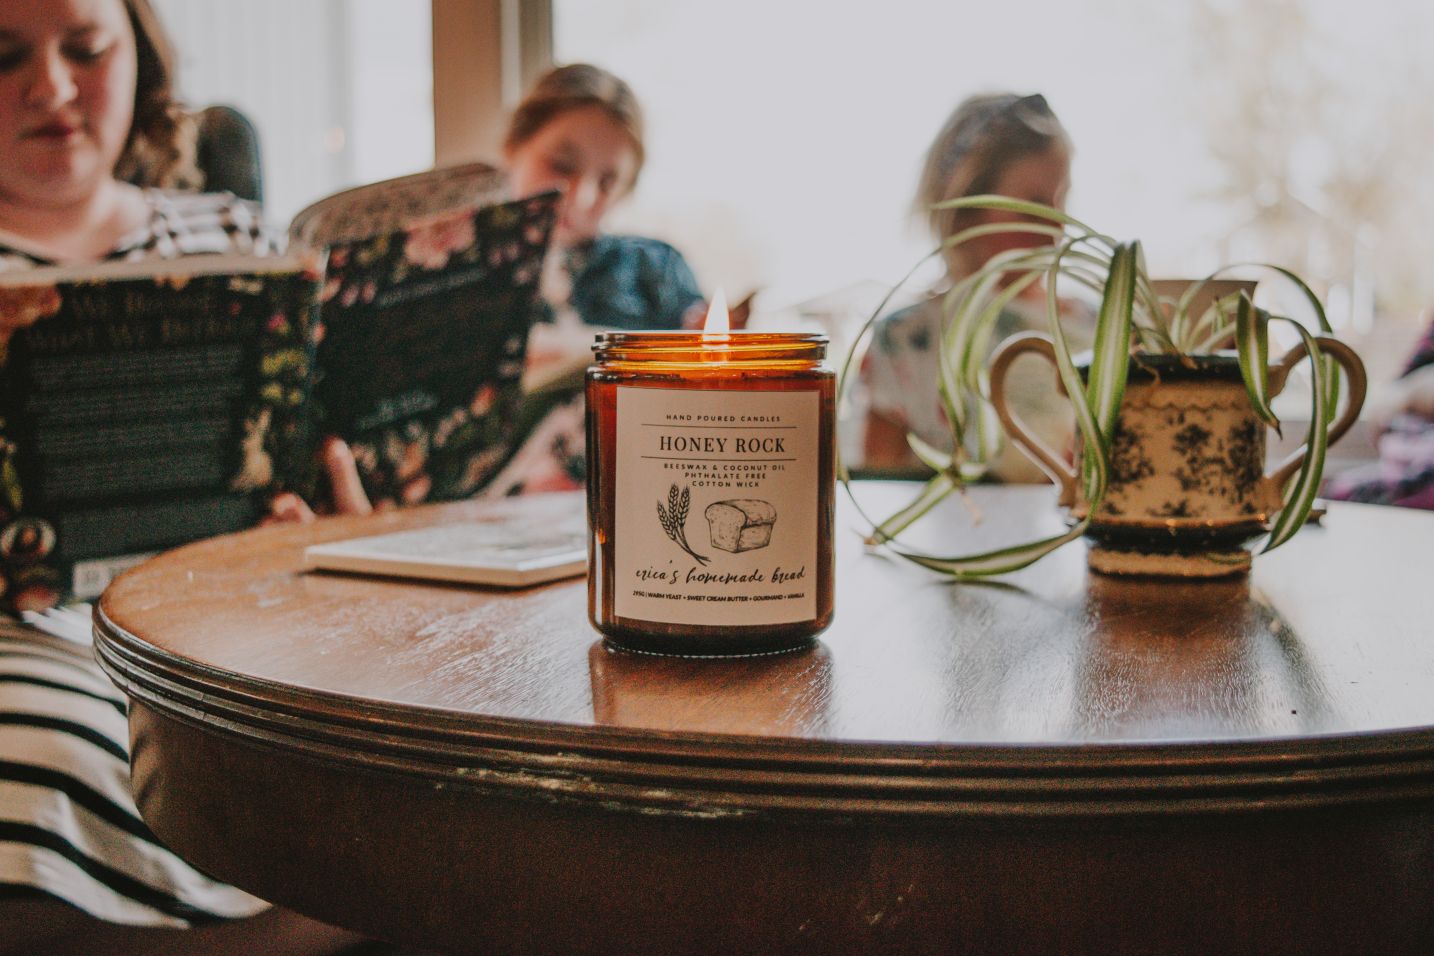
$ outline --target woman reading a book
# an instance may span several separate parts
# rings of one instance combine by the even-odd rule
[[[704,299],[691,269],[675,247],[654,238],[609,233],[604,226],[611,209],[632,192],[645,159],[644,120],[638,100],[628,84],[610,72],[586,63],[558,67],[539,78],[510,118],[502,153],[514,195],[523,196],[558,189],[563,195],[540,287],[542,313],[529,334],[526,385],[546,390],[529,401],[528,415],[537,422],[512,462],[488,488],[492,495],[577,488],[584,477],[581,399],[572,399],[574,372],[588,363],[595,329],[672,330],[699,325],[705,313]]]
[[[169,95],[168,47],[147,37],[156,20],[147,2],[95,4],[7,0],[0,28],[0,88],[5,91],[0,126],[0,268],[224,252],[264,254],[272,248],[271,236],[261,225],[256,207],[227,195],[138,188],[124,180],[137,171],[157,187],[191,187],[199,184],[193,165],[194,130]],[[100,14],[116,7],[137,25],[124,62],[113,56]]]
[[[1065,130],[1042,96],[999,93],[971,96],[960,103],[928,149],[914,207],[927,219],[933,237],[939,242],[971,226],[1023,216],[998,211],[936,209],[937,202],[990,192],[1063,209],[1070,180],[1071,143]],[[922,467],[906,441],[910,432],[936,448],[949,451],[952,437],[939,394],[939,351],[945,320],[942,308],[944,292],[1000,253],[1050,242],[1048,236],[1005,234],[977,238],[946,252],[945,273],[939,287],[924,301],[879,319],[861,373],[870,397],[864,437],[864,466],[868,469],[897,472]],[[1069,407],[1058,399],[1048,369],[1017,362],[1008,381],[1008,392],[1021,417],[1053,447],[1069,446],[1072,434]],[[992,337],[993,345],[1020,331],[1045,329],[1045,288],[1034,284],[1002,311]],[[1022,455],[1009,447],[992,462],[990,476],[1003,481],[1040,482],[1048,479]],[[1094,316],[1082,302],[1062,299],[1075,342],[1094,330]]]
[[[557,188],[563,193],[542,290],[550,321],[570,316],[587,325],[613,329],[679,329],[703,297],[689,266],[675,247],[654,238],[606,233],[603,225],[610,210],[633,190],[644,162],[643,116],[638,101],[628,84],[609,72],[585,63],[556,68],[539,79],[512,115],[504,141],[504,160],[515,195],[525,196]]]
[[[355,936],[276,908],[198,873],[161,845],[140,819],[131,798],[123,697],[97,668],[91,654],[0,616],[0,874],[0,953],[83,953],[288,954],[337,952],[359,941]],[[147,0],[5,0],[0,5],[0,269],[223,252],[266,253],[271,243],[253,207],[231,196],[133,187],[122,179],[138,169],[155,187],[183,186],[191,173],[191,141],[170,94],[172,56]],[[0,323],[0,341],[13,331]]]

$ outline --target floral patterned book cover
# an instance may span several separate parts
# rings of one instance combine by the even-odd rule
[[[324,199],[295,219],[289,257],[200,256],[179,260],[28,270],[0,276],[0,611],[41,610],[62,602],[96,597],[119,571],[162,549],[255,525],[275,493],[288,489],[319,505],[327,491],[314,454],[323,435],[336,434],[350,442],[371,500],[409,502],[466,497],[490,482],[519,445],[521,382],[529,328],[537,311],[537,283],[556,211],[556,193],[508,201],[498,171],[475,163],[365,187]]]
[[[0,277],[0,609],[40,611],[67,599],[96,597],[119,570],[161,549],[254,525],[277,490],[303,490],[313,482],[312,370],[323,262],[313,255],[264,258],[207,256],[161,263],[117,263],[85,269],[39,268]]]
[[[370,500],[404,503],[464,498],[479,490],[494,476],[517,448],[521,383],[530,326],[536,314],[539,276],[556,210],[556,193],[521,200],[493,203],[411,220],[397,230],[328,244],[328,272],[324,290],[316,392],[324,430],[350,442]]]

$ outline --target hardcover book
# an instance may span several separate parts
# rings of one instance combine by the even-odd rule
[[[351,444],[369,499],[405,502],[467,498],[495,474],[516,445],[524,361],[550,222],[551,202],[543,198],[519,204],[504,204],[420,222],[395,235],[338,244],[331,248],[323,311],[324,334],[317,353],[322,374],[315,388],[325,431],[339,435]]]
[[[34,269],[0,276],[0,330],[19,328],[0,351],[0,609],[31,609],[97,596],[117,571],[161,549],[254,525],[275,492],[292,489],[311,501],[327,493],[314,454],[323,435],[335,434],[351,443],[370,499],[409,502],[466,497],[492,478],[516,448],[527,333],[536,311],[537,281],[556,209],[556,194],[503,202],[497,171],[476,165],[426,173],[339,194],[303,211],[291,229],[293,256],[265,258],[207,256],[70,269]]]
[[[156,550],[255,524],[272,493],[310,481],[313,440],[310,393],[321,261],[311,255],[263,258],[210,256],[151,263],[118,263],[83,269],[45,268],[0,275],[0,330],[0,377],[0,607],[36,610],[66,599],[95,597],[117,571]]]

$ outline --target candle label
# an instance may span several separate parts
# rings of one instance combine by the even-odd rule
[[[616,388],[616,454],[614,530],[614,613],[619,617],[662,623],[709,625],[775,625],[809,620],[817,616],[817,588],[820,426],[820,394],[816,391],[746,391],[620,387]]]

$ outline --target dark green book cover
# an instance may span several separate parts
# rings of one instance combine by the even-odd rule
[[[202,257],[159,263],[112,264],[84,270],[38,269],[0,277],[0,328],[19,327],[0,348],[0,608],[37,610],[67,599],[95,597],[118,570],[148,554],[193,540],[252,526],[265,511],[269,497],[284,488],[312,494],[314,432],[310,397],[321,273],[317,256],[269,258]]]
[[[556,212],[556,194],[504,202],[498,177],[484,170],[480,195],[469,181],[454,178],[449,191],[472,199],[457,210],[441,185],[416,176],[408,193],[394,195],[389,184],[362,188],[315,205],[347,231],[340,242],[299,241],[309,251],[278,258],[213,257],[95,266],[83,270],[37,269],[0,277],[0,330],[20,327],[0,348],[0,610],[38,610],[66,600],[95,597],[119,570],[161,549],[252,526],[263,517],[273,494],[289,489],[320,505],[328,485],[317,469],[317,442],[332,433],[350,442],[370,499],[408,502],[462,498],[482,488],[511,456],[521,438],[521,379],[544,254]],[[412,206],[441,201],[449,208],[438,216],[418,215]]]

